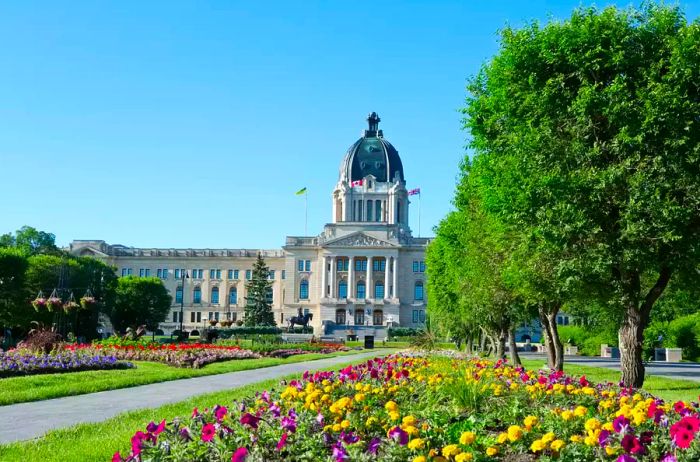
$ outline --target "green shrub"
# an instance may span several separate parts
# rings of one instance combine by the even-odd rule
[[[559,336],[563,344],[570,344],[579,347],[579,354],[587,356],[600,356],[600,344],[606,344],[610,346],[617,346],[618,341],[616,332],[608,329],[604,330],[599,328],[576,326],[558,326]]]
[[[274,326],[261,326],[245,327],[236,327],[217,329],[220,339],[238,338],[251,339],[256,339],[261,335],[279,335],[287,332],[286,329],[282,329]],[[289,333],[304,333],[313,334],[313,329],[310,325],[304,332],[302,327],[296,327],[290,330]]]
[[[410,337],[414,337],[422,335],[424,333],[424,329],[419,328],[399,327],[392,327],[387,330],[387,334],[389,338]]]

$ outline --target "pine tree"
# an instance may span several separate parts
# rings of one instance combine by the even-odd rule
[[[272,289],[272,282],[268,280],[269,270],[261,254],[259,254],[253,268],[251,280],[246,285],[247,292],[245,314],[245,326],[275,326],[274,314],[268,297]]]

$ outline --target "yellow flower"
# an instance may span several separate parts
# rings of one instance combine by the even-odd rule
[[[508,439],[512,442],[518,441],[523,435],[523,432],[520,426],[516,425],[511,425],[508,429],[507,433]]]
[[[442,448],[442,454],[443,456],[448,458],[454,456],[455,456],[461,452],[461,450],[456,444],[452,444],[446,446]]]
[[[568,410],[564,410],[561,414],[561,418],[566,421],[567,421],[571,420],[574,416],[574,414],[572,411]]]
[[[609,445],[605,447],[606,454],[610,456],[612,456],[616,454],[618,450],[610,445]]]
[[[332,426],[334,432],[339,432],[341,429],[341,425],[339,424],[334,424],[333,427]]]
[[[402,424],[407,425],[414,425],[417,421],[417,420],[414,416],[410,415],[406,416],[402,419]]]
[[[356,402],[361,402],[365,400],[365,394],[361,393],[357,393],[354,398]]]
[[[583,437],[579,435],[573,435],[570,437],[570,441],[574,443],[580,443],[582,440],[583,442]]]
[[[343,420],[340,425],[342,429],[347,429],[351,425],[349,421],[347,420]]]
[[[588,410],[586,407],[582,406],[577,406],[574,411],[574,415],[577,417],[582,417],[586,415],[588,411]]]
[[[458,454],[455,458],[455,462],[469,462],[473,460],[473,456],[472,453],[466,452]]]
[[[399,420],[400,418],[400,414],[397,412],[392,412],[394,411],[390,412],[389,413],[389,418],[393,421]]]
[[[385,405],[385,409],[389,412],[396,412],[398,409],[398,405],[393,401],[388,401]]]
[[[586,422],[584,426],[586,430],[591,431],[599,429],[601,426],[601,424],[599,420],[595,418],[589,418]]]
[[[531,416],[527,416],[524,420],[524,425],[528,431],[532,429],[538,422],[538,418],[535,416],[529,415]]]
[[[460,444],[466,445],[470,445],[474,442],[476,437],[475,433],[468,431],[462,433],[459,440]]]
[[[405,426],[404,431],[410,435],[413,436],[413,435],[417,435],[419,432],[419,431],[415,426],[409,425],[407,426]]]
[[[530,449],[534,452],[538,452],[543,450],[546,449],[547,445],[544,441],[540,440],[536,440],[531,444]]]
[[[412,450],[424,449],[425,445],[425,441],[424,440],[419,438],[415,438],[408,443],[408,448]]]
[[[368,427],[369,427],[375,423],[379,422],[378,421],[378,419],[376,417],[372,416],[365,421],[365,426]]]
[[[412,462],[427,462],[427,461],[426,457],[421,455],[414,458]]]
[[[565,446],[565,442],[564,441],[560,439],[557,439],[551,443],[550,446],[552,450],[558,452]]]
[[[497,447],[488,447],[486,450],[486,454],[491,457],[492,457],[498,454],[499,450]]]
[[[506,442],[508,439],[508,434],[506,433],[500,433],[497,438],[497,440],[498,444],[502,444]]]
[[[555,435],[553,432],[549,432],[545,434],[541,438],[544,443],[549,443],[555,439]]]

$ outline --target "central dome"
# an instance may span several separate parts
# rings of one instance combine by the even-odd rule
[[[381,120],[376,113],[372,112],[367,119],[369,128],[363,132],[363,136],[350,147],[345,155],[340,167],[340,181],[350,182],[360,180],[372,174],[378,182],[392,182],[396,180],[404,181],[403,167],[398,152],[391,143],[384,139],[382,131],[378,129],[378,124]]]

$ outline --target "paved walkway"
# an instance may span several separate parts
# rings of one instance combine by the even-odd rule
[[[666,377],[673,379],[688,380],[700,382],[700,364],[696,363],[649,362],[645,366],[647,374]],[[573,364],[586,366],[599,367],[615,370],[620,370],[620,364],[619,359],[614,359],[594,357],[570,356],[565,356],[565,364]],[[546,363],[546,356],[542,354],[521,352],[521,357],[528,359],[541,359]]]
[[[323,369],[364,358],[388,354],[390,350],[375,350],[375,351],[283,365],[165,382],[75,396],[4,406],[0,406],[0,444],[36,438],[51,430],[70,426],[81,423],[100,422],[127,411],[156,407],[184,400],[199,395],[238,387],[262,381],[300,373],[310,369]]]

